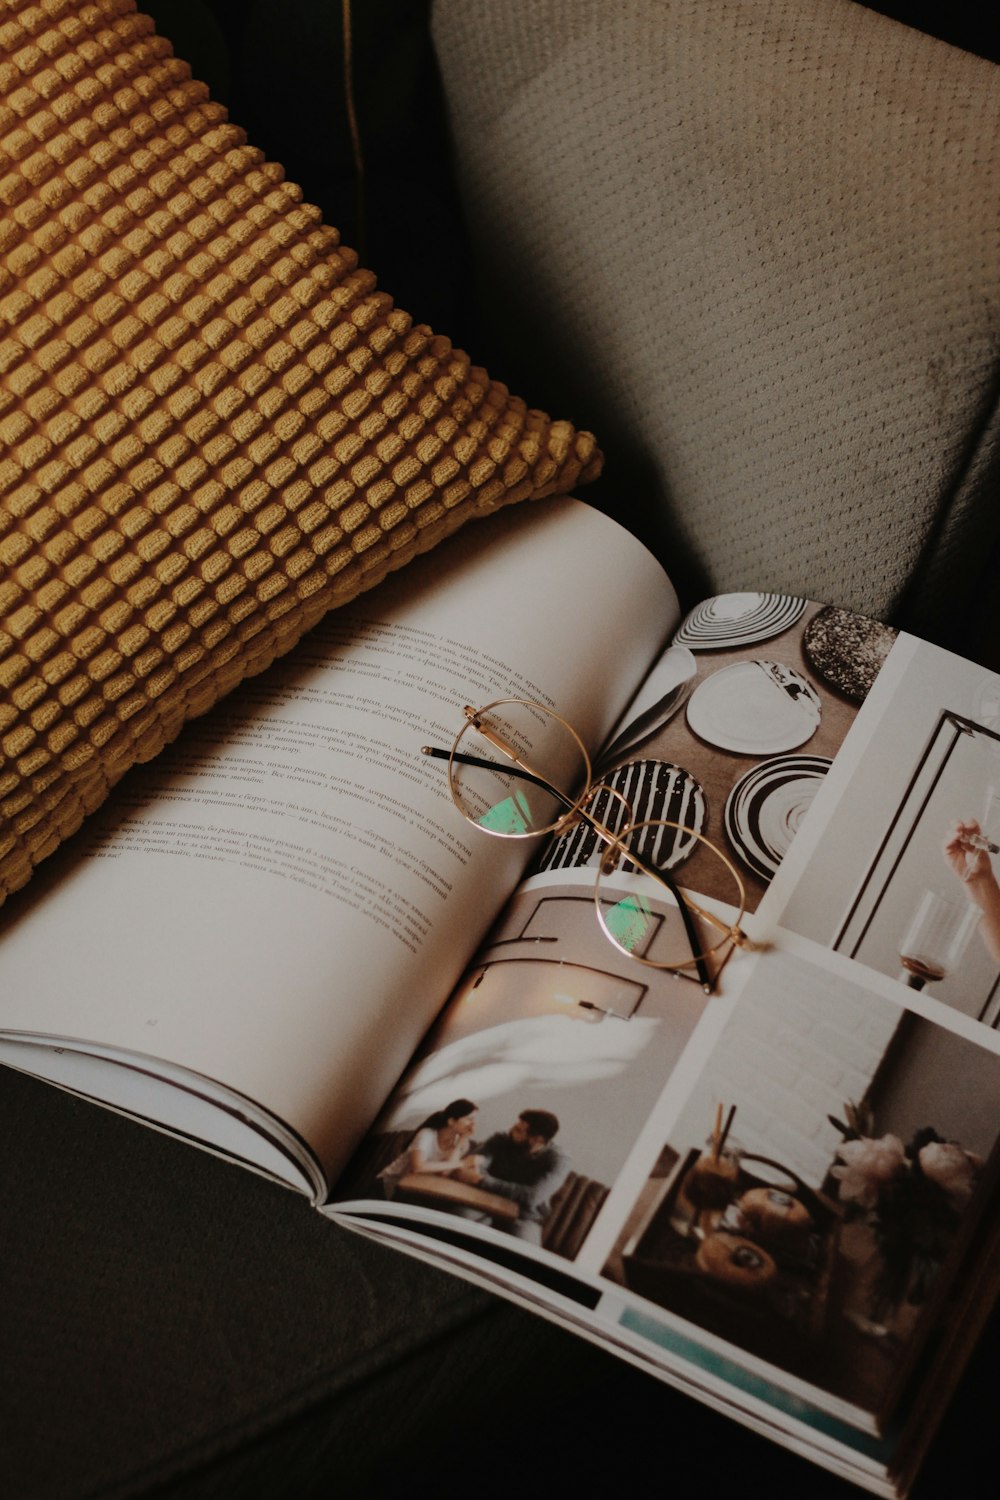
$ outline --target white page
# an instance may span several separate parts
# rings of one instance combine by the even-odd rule
[[[424,742],[448,743],[461,724],[461,704],[512,694],[552,700],[593,746],[612,725],[678,617],[674,592],[654,558],[615,523],[575,500],[518,507],[470,527],[344,611],[335,612],[288,658],[185,733],[160,761],[129,774],[111,804],[4,913],[0,954],[0,1029],[75,1038],[166,1060],[224,1084],[276,1114],[307,1141],[331,1178],[391,1087],[519,873],[529,848],[478,835],[461,820],[448,795],[444,765],[419,755]]]

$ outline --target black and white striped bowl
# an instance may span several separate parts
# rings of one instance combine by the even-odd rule
[[[770,639],[787,629],[801,617],[807,603],[806,599],[778,594],[758,593],[730,593],[712,597],[699,604],[686,617],[673,638],[673,644],[685,646],[695,651],[720,650]]]
[[[751,769],[734,786],[727,800],[724,815],[725,831],[735,851],[751,871],[767,882],[773,878],[832,762],[828,757],[808,755],[785,755],[772,758]]]

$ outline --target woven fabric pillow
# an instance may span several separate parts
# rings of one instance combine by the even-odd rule
[[[133,762],[153,757],[187,720],[294,645],[325,611],[354,597],[464,523],[506,503],[566,491],[597,472],[601,461],[591,436],[530,409],[431,329],[411,323],[274,164],[255,151],[130,0],[5,0],[0,6],[0,785],[0,902],[94,809]]]
[[[763,589],[838,602],[969,653],[978,637],[984,601],[997,597],[995,560],[1000,550],[1000,68],[845,0],[615,0],[572,0],[434,0],[433,31],[479,278],[482,322],[511,372],[530,368],[535,390],[569,392],[582,421],[597,413],[615,480],[614,513],[670,560],[672,582],[690,602],[709,593]]]

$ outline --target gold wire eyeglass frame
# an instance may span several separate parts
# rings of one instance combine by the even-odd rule
[[[653,968],[681,973],[692,969],[705,993],[713,993],[720,972],[734,949],[756,950],[758,946],[742,931],[741,923],[746,912],[746,886],[736,866],[723,850],[694,828],[668,819],[633,820],[632,810],[623,794],[603,781],[593,782],[591,760],[580,736],[567,720],[544,704],[528,699],[512,697],[495,700],[480,708],[462,707],[465,720],[450,750],[424,745],[421,753],[447,761],[450,796],[464,819],[482,832],[509,840],[562,835],[583,821],[603,844],[593,893],[599,925],[610,942],[632,960]],[[668,892],[681,917],[691,959],[667,962],[648,958],[630,949],[616,937],[607,924],[601,902],[601,881],[612,875],[623,860]],[[736,921],[730,924],[679,889],[670,875],[636,854],[625,842],[640,830],[666,828],[695,841],[717,858],[728,872],[738,893]],[[466,808],[457,781],[462,765],[523,778],[549,793],[565,809],[551,823],[522,832],[486,826]],[[575,743],[585,769],[584,789],[574,797],[548,779],[487,718],[494,710],[519,706],[558,722]],[[601,790],[623,804],[627,815],[625,826],[615,832],[588,810]],[[476,734],[510,763],[487,760],[463,747],[463,741]],[[696,917],[719,932],[718,940],[706,947],[701,943],[692,918]],[[721,953],[722,958],[713,975],[706,961]]]

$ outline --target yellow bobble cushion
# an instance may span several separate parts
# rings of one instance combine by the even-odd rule
[[[399,310],[277,166],[252,147],[130,0],[3,0],[0,11],[0,903],[99,804],[132,763],[153,757],[183,724],[289,648],[319,619],[472,518],[510,502],[565,491],[598,473],[601,459],[591,436],[528,408],[449,343]]]

